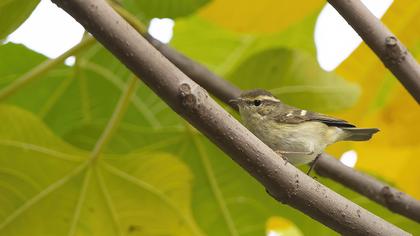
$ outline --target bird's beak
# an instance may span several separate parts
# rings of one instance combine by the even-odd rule
[[[237,98],[229,100],[229,104],[233,106],[237,106],[242,100],[241,98]]]

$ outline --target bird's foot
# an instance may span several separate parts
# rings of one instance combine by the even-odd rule
[[[285,161],[284,165],[287,165],[289,162],[286,156],[284,154],[286,153],[279,151],[274,151]]]
[[[317,155],[313,162],[310,164],[310,167],[307,173],[308,176],[310,176],[310,172],[312,171],[316,164],[318,159],[319,159],[320,155]],[[314,177],[315,179],[315,176]]]

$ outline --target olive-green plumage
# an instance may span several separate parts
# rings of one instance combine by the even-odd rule
[[[286,105],[267,91],[260,89],[243,92],[239,98],[232,100],[239,108],[240,115],[245,126],[260,139],[274,150],[286,158],[291,163],[295,165],[305,164],[312,161],[329,145],[339,141],[362,141],[369,140],[373,134],[379,131],[377,128],[358,128],[344,120]]]

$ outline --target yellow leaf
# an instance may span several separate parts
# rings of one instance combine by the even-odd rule
[[[419,185],[420,179],[420,175],[418,172],[418,166],[420,163],[418,156],[420,155],[420,147],[397,147],[389,146],[391,147],[381,146],[383,147],[361,148],[355,148],[360,158],[356,165],[358,169],[366,170],[370,173],[382,177],[386,180],[391,182],[391,184],[415,198],[420,199],[420,189]]]
[[[204,18],[222,26],[237,32],[267,33],[280,31],[297,22],[320,8],[326,1],[317,0],[307,1],[303,4],[297,1],[296,2],[285,0],[261,0],[257,2],[250,0],[213,0],[212,2],[202,9],[199,13]]]
[[[270,235],[293,236],[302,236],[303,234],[296,226],[294,223],[289,220],[286,219],[281,217],[273,216],[268,219],[267,222],[266,226],[267,230],[267,235],[272,236]]]

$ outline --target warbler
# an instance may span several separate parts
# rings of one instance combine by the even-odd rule
[[[370,139],[380,129],[374,128],[358,128],[344,120],[318,113],[296,108],[283,103],[269,92],[262,89],[257,89],[243,92],[238,98],[231,100],[230,102],[238,106],[243,124],[256,136],[293,165],[300,165],[312,162],[319,156],[328,145],[341,141],[365,141]]]

